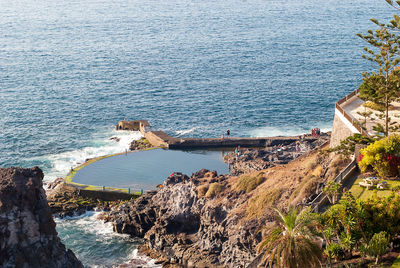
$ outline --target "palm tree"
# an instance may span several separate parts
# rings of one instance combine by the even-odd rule
[[[277,267],[293,268],[302,267],[315,267],[321,265],[322,255],[322,250],[320,246],[315,243],[316,233],[313,224],[313,220],[308,209],[304,209],[299,214],[297,209],[290,208],[288,213],[286,215],[276,209],[279,226],[269,232],[264,240],[258,245],[258,250],[264,254],[264,260],[265,266],[273,267],[274,264]]]

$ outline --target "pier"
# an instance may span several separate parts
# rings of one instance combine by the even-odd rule
[[[312,142],[319,138],[312,136],[292,136],[262,137],[230,137],[230,136],[222,138],[178,138],[169,136],[167,133],[158,130],[156,131],[151,130],[150,125],[147,121],[143,120],[127,121],[126,120],[118,122],[117,129],[119,129],[118,126],[134,126],[130,128],[124,128],[129,130],[140,131],[143,136],[155,147],[160,147],[168,149],[188,149],[211,148],[234,148],[239,146],[247,148],[258,148],[268,146],[285,145],[304,139]],[[135,122],[146,122],[141,124]],[[322,136],[327,134],[321,133]]]

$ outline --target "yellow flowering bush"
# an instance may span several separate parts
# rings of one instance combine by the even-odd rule
[[[363,157],[358,163],[361,170],[361,172],[365,172],[368,167],[372,167],[378,174],[380,176],[395,176],[399,175],[400,159],[400,136],[395,134],[388,136],[371,144],[367,147],[360,150]]]

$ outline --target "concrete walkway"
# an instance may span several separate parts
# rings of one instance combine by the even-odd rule
[[[366,121],[365,127],[369,135],[373,136],[377,134],[373,129],[373,127],[378,122],[384,125],[384,120],[379,118],[378,116],[381,112],[362,106],[365,102],[357,96],[354,96],[342,104],[342,108],[355,119],[361,124],[363,123],[365,119],[360,113],[368,112],[372,112],[371,116]],[[396,122],[400,123],[400,102],[393,102],[393,108],[389,111],[389,115],[391,118],[392,122]]]
[[[245,147],[261,147],[279,145],[286,145],[300,140],[302,138],[299,136],[283,137],[284,136],[276,137],[232,137],[221,139],[223,138],[176,138],[170,136],[164,132],[160,131],[151,131],[146,133],[145,132],[145,136],[153,146],[159,146],[171,149],[180,149],[203,148],[234,148],[238,146]],[[319,138],[310,136],[306,136],[305,139],[311,142],[316,140]]]

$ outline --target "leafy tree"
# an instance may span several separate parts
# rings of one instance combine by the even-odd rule
[[[374,49],[374,50],[364,47],[364,51],[368,53],[362,57],[379,65],[378,72],[366,73],[363,74],[364,77],[362,85],[360,87],[360,99],[369,100],[382,105],[384,109],[379,117],[384,120],[384,125],[376,123],[374,130],[388,136],[390,131],[395,131],[399,128],[395,122],[391,122],[389,115],[389,110],[391,103],[399,98],[400,82],[399,73],[395,69],[396,65],[400,62],[398,56],[400,41],[400,36],[397,35],[389,31],[385,24],[380,24],[377,20],[373,19],[371,21],[378,25],[380,28],[374,31],[368,30],[366,35],[358,34],[356,35],[358,36],[370,44]]]
[[[386,253],[390,240],[386,232],[382,231],[383,232],[375,233],[373,236],[366,247],[362,250],[368,255],[376,258],[375,264],[379,264],[379,258]]]
[[[357,114],[358,114],[364,118],[362,122],[358,124],[361,126],[360,127],[366,131],[367,131],[367,119],[371,119],[371,115],[374,113],[371,111],[367,111],[365,106],[365,108],[363,112],[359,112],[358,110]],[[358,122],[357,120],[356,122]]]
[[[365,215],[365,211],[359,201],[354,199],[354,198],[349,192],[345,192],[339,203],[331,207],[320,216],[320,228],[323,232],[324,237],[327,243],[327,250],[329,245],[335,243],[339,244],[344,256],[351,256],[354,249],[358,248],[361,245],[362,241],[366,241],[368,237],[364,230],[365,224],[364,220]],[[338,251],[337,246],[332,246],[326,253],[331,254],[327,256],[336,258],[333,250]]]
[[[277,220],[279,224],[277,228],[270,230],[264,240],[258,245],[258,250],[264,252],[264,261],[266,266],[273,267],[277,266],[290,268],[295,267],[318,267],[321,265],[322,255],[322,249],[315,242],[316,233],[314,226],[314,220],[308,209],[302,210],[299,214],[298,209],[290,208],[287,214],[284,214],[278,210],[275,210],[277,214]]]
[[[371,144],[367,147],[360,150],[360,151],[363,156],[362,160],[358,163],[361,170],[361,172],[365,172],[368,167],[372,167],[378,174],[380,176],[394,176],[399,175],[400,159],[399,155],[400,151],[400,136],[395,134],[386,137]]]
[[[400,1],[396,0],[398,1],[389,0],[385,0],[388,4],[399,10],[400,10]]]
[[[339,195],[340,195],[342,187],[341,188],[341,184],[334,181],[330,181],[323,190],[323,191],[326,195],[328,197],[329,201],[331,204],[335,204]]]
[[[340,145],[337,146],[333,148],[326,150],[329,152],[337,152],[346,156],[353,155],[355,151],[355,145],[359,144],[368,145],[374,142],[375,140],[374,138],[368,137],[361,134],[353,134],[353,135],[346,138],[345,140],[341,141]]]

